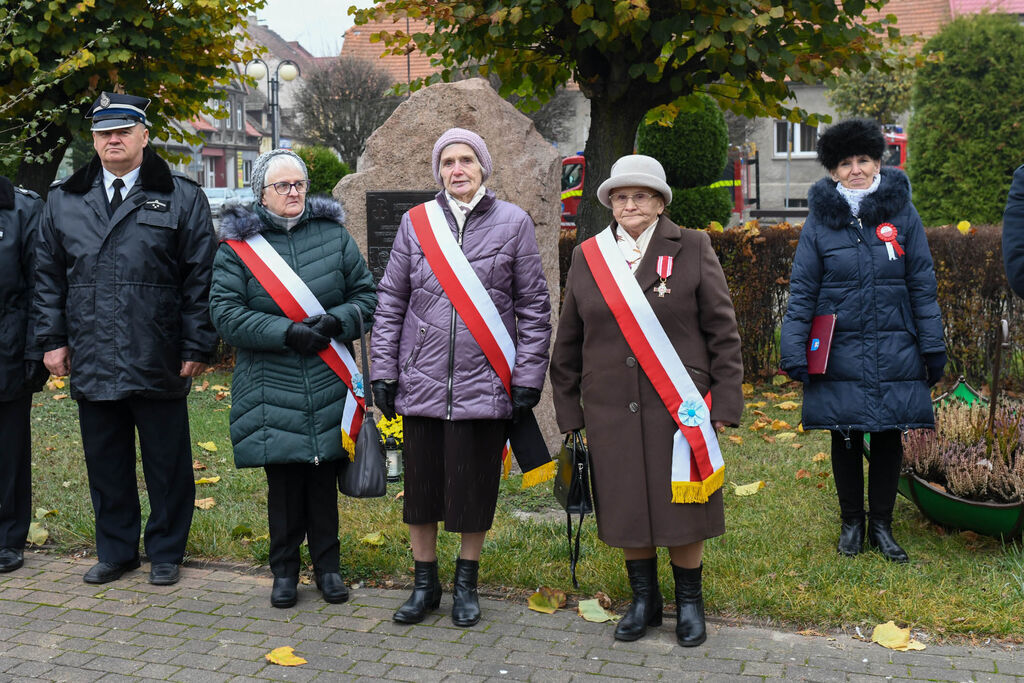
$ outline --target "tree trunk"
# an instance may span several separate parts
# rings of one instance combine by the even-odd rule
[[[71,132],[66,126],[56,125],[49,128],[45,135],[29,139],[24,147],[35,156],[50,151],[49,160],[39,163],[31,164],[24,162],[20,164],[16,178],[16,184],[36,192],[45,199],[50,185],[55,178],[57,170],[71,139]],[[65,141],[57,146],[53,145],[52,141],[61,138]]]
[[[584,153],[586,164],[582,195],[577,215],[577,244],[595,235],[607,226],[612,217],[610,211],[601,205],[597,198],[597,187],[609,177],[611,166],[619,157],[633,153],[637,129],[647,110],[647,103],[640,98],[626,98],[616,101],[608,101],[601,98],[591,99],[591,122]]]

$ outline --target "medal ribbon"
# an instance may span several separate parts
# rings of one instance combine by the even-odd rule
[[[885,243],[889,260],[897,260],[897,256],[902,257],[905,253],[897,240],[897,229],[892,223],[883,223],[876,227],[876,234],[879,239]]]
[[[610,228],[583,243],[581,248],[589,268],[602,295],[628,344],[678,427],[673,439],[672,476],[672,503],[706,502],[709,495],[721,487],[724,480],[724,464],[715,430],[710,418],[710,393],[706,400],[699,393],[640,286],[623,263]]]
[[[258,234],[243,241],[225,240],[288,318],[294,322],[300,322],[308,317],[327,312],[309,288],[262,235]],[[348,452],[350,460],[354,459],[355,443],[364,418],[365,406],[363,399],[355,395],[353,377],[358,371],[354,358],[346,347],[331,339],[330,345],[317,354],[334,371],[347,387],[341,425],[343,445]]]
[[[657,273],[662,280],[666,280],[672,273],[674,260],[672,256],[659,256],[657,260]]]

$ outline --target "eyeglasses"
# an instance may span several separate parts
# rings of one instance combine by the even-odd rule
[[[627,204],[630,199],[638,207],[645,205],[649,201],[657,195],[646,192],[631,193],[633,194],[622,193],[611,195],[610,199],[613,205],[619,206],[623,206]]]
[[[309,180],[302,180],[293,183],[285,182],[278,182],[271,185],[278,195],[288,195],[293,187],[296,190],[298,194],[305,194],[309,188]]]

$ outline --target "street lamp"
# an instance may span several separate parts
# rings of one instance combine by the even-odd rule
[[[270,70],[266,62],[259,58],[254,58],[245,65],[245,73],[258,81],[267,75],[268,80],[269,104],[271,124],[272,149],[277,149],[280,143],[279,136],[279,80],[291,81],[300,75],[300,70],[297,64],[289,59],[281,60],[277,65],[273,75],[270,75]]]

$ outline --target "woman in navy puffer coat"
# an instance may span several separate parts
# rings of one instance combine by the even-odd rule
[[[890,561],[907,562],[907,555],[891,536],[891,521],[902,457],[901,430],[934,426],[929,387],[941,379],[946,357],[932,260],[922,223],[911,201],[911,187],[905,174],[897,169],[879,167],[886,141],[875,122],[853,118],[830,127],[818,140],[818,158],[831,175],[813,185],[808,196],[810,212],[797,246],[791,277],[789,302],[781,333],[782,368],[793,378],[804,382],[803,428],[832,431],[832,461],[842,520],[838,551],[846,556],[860,553],[865,535],[862,456],[864,433],[871,433],[868,541]],[[837,315],[826,373],[808,376],[807,341],[814,316]]]

